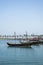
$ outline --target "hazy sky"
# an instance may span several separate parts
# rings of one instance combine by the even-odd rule
[[[0,0],[0,34],[13,34],[15,32],[18,34],[26,33],[24,32],[27,31],[29,35],[30,34],[43,34],[43,0]]]

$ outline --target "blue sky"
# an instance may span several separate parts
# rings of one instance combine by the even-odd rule
[[[25,33],[26,30],[28,33],[29,34],[43,34],[43,0],[0,0],[0,34],[4,35],[5,34],[12,34],[10,35],[14,34],[15,31],[17,34],[21,34]]]

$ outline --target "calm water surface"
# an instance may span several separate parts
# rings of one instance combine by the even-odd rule
[[[35,46],[30,47],[32,48],[25,48],[15,47],[17,48],[13,47],[7,47],[9,46],[5,43],[9,42],[7,41],[12,42],[16,42],[13,40],[14,41],[10,40],[0,40],[0,65],[43,65],[43,45]]]

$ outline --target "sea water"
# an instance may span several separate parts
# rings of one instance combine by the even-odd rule
[[[14,44],[15,40],[0,40],[0,65],[43,65],[43,45],[33,46],[30,47],[32,48],[19,47],[9,47],[7,44],[7,42],[13,42]]]

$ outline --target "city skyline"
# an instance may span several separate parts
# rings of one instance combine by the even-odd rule
[[[43,0],[0,0],[0,32],[1,36],[3,33],[3,35],[8,34],[8,35],[10,34],[14,34],[15,31],[17,34],[22,34],[26,32],[27,30],[28,34],[43,34]]]

